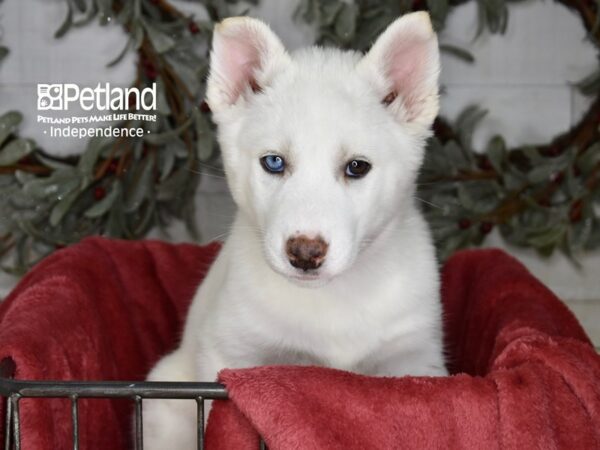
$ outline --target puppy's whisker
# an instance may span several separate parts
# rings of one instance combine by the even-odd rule
[[[434,207],[439,209],[443,209],[444,208],[440,206],[428,201],[421,198],[417,196],[414,196],[415,199],[424,203],[425,204],[430,205],[428,206]]]
[[[191,168],[187,168],[185,169],[195,174],[203,176],[206,176],[219,179],[226,179],[226,177],[222,175],[215,174],[205,171],[199,171]]]
[[[208,211],[203,213],[204,216],[216,217],[221,218],[230,219],[232,222],[235,217],[235,213],[230,214],[220,213],[212,211]]]
[[[229,231],[227,232],[222,233],[210,238],[207,242],[211,242],[216,241],[223,240],[225,239],[222,239],[227,237],[232,233]]]
[[[425,182],[420,183],[418,182],[414,184],[417,186],[424,186],[437,185],[443,182],[444,181],[433,181],[429,182]]]
[[[206,163],[197,161],[196,164],[199,166],[204,167],[213,171],[219,172],[221,173],[225,173],[224,169],[222,167],[216,166],[211,165]]]

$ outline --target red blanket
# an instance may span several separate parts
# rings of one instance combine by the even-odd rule
[[[227,386],[233,401],[215,403],[208,425],[207,442],[209,449],[257,449],[259,431],[271,449],[510,448],[600,448],[600,360],[579,324],[565,306],[513,259],[496,249],[460,252],[446,264],[443,274],[443,294],[449,367],[454,376],[443,378],[372,378],[324,368],[274,367],[223,371],[219,377]],[[16,378],[29,379],[141,380],[161,355],[175,347],[191,297],[218,250],[218,245],[203,247],[147,242],[124,242],[93,238],[51,255],[27,275],[0,308],[0,359],[9,356],[16,361]],[[82,400],[80,407],[81,449],[123,449],[131,447],[131,405],[128,401]],[[23,448],[37,450],[69,448],[71,433],[69,401],[25,399],[21,407]]]

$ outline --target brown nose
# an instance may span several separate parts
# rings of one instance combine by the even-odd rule
[[[286,246],[286,251],[291,265],[305,271],[316,269],[321,266],[325,258],[328,248],[328,244],[320,237],[312,239],[302,235],[288,239]]]

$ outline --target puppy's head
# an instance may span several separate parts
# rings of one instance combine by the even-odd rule
[[[312,48],[290,55],[270,29],[262,22],[249,18],[230,18],[218,25],[214,34],[207,98],[219,128],[219,138],[229,185],[237,205],[259,231],[265,257],[272,268],[287,277],[309,285],[320,285],[349,268],[363,249],[378,236],[395,217],[402,216],[412,198],[415,178],[422,160],[424,143],[438,110],[439,51],[436,38],[427,13],[412,13],[397,19],[378,39],[366,55],[330,49]]]

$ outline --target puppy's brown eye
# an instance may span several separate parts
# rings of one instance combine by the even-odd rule
[[[371,168],[371,164],[365,161],[361,160],[351,160],[347,165],[345,169],[345,176],[352,178],[359,178],[364,177],[368,173]]]

